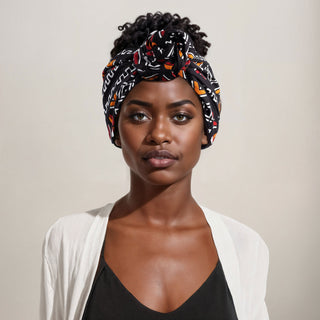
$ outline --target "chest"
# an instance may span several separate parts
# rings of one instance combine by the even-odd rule
[[[115,225],[109,224],[107,230],[103,254],[105,260],[110,268],[125,288],[139,301],[150,309],[160,312],[171,312],[180,306],[197,291],[210,275],[217,265],[218,257],[214,242],[209,227],[190,229],[177,231],[146,229],[119,228]]]

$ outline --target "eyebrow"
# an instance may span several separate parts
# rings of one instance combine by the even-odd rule
[[[194,103],[191,100],[187,99],[183,99],[185,100],[181,100],[171,103],[169,106],[169,108],[173,108],[181,106],[186,104],[190,104],[196,107]],[[145,107],[152,107],[152,103],[147,102],[135,99],[131,100],[129,100],[127,104],[128,105],[134,104],[139,105]]]

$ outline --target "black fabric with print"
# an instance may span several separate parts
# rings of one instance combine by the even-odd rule
[[[115,146],[120,147],[115,144],[115,131],[122,103],[130,91],[142,80],[151,81],[169,81],[179,77],[185,79],[191,86],[200,99],[203,108],[204,130],[208,138],[208,144],[202,145],[202,149],[209,147],[213,142],[218,131],[221,110],[220,87],[214,75],[211,67],[204,57],[198,54],[189,35],[181,30],[161,30],[151,32],[149,36],[138,49],[125,49],[118,53],[107,65],[103,71],[103,105],[106,122],[110,139]]]

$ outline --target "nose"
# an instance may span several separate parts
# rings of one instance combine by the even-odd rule
[[[172,139],[170,125],[169,121],[164,117],[166,116],[158,116],[160,117],[153,118],[150,124],[150,127],[147,138],[148,143],[159,145],[165,143],[170,143]]]

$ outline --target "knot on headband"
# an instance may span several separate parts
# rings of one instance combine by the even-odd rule
[[[221,109],[220,90],[219,85],[208,62],[201,56],[197,52],[188,34],[180,30],[161,30],[152,32],[137,50],[125,49],[118,53],[108,64],[103,71],[103,105],[109,136],[113,144],[115,144],[115,133],[121,104],[129,92],[135,85],[144,80],[153,81],[167,81],[172,80],[179,76],[186,80],[191,86],[200,99],[202,105],[204,121],[204,129],[208,139],[208,143],[202,146],[202,149],[206,148],[211,145],[215,138],[218,129]]]
[[[135,66],[140,76],[145,80],[159,80],[166,81],[171,80],[179,76],[179,72],[185,71],[189,65],[192,55],[188,56],[190,48],[192,44],[187,34],[180,31],[161,30],[152,33],[148,39],[135,51],[133,58]]]

